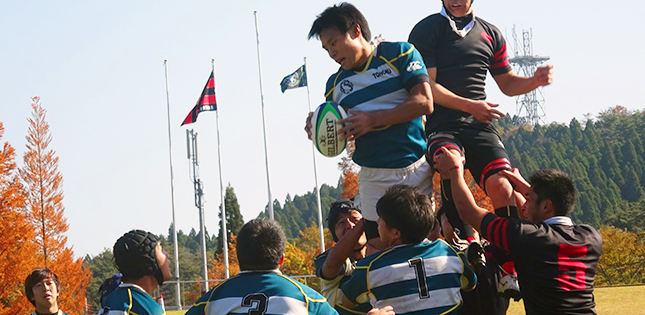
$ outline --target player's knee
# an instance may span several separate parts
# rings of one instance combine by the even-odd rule
[[[495,200],[507,200],[511,201],[514,197],[513,192],[513,188],[510,182],[504,177],[498,174],[494,174],[487,178],[485,183],[486,189],[487,194],[495,204]],[[515,203],[513,199],[513,204]]]

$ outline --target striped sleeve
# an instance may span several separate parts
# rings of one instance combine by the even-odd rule
[[[349,280],[342,284],[341,289],[343,293],[349,300],[355,304],[360,304],[357,297],[367,294],[369,290],[368,285],[368,266],[357,266],[351,276]]]
[[[507,44],[501,33],[498,29],[494,28],[491,31],[493,36],[488,38],[492,39],[493,51],[493,56],[491,61],[490,59],[490,71],[493,76],[508,73],[513,70],[511,68],[507,51]]]
[[[483,237],[512,257],[516,251],[515,246],[516,242],[519,238],[520,231],[519,228],[519,223],[518,219],[500,217],[492,213],[488,213],[482,220],[480,230]]]

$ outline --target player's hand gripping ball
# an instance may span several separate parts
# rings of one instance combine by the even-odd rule
[[[345,140],[339,140],[337,131],[345,126],[337,123],[337,121],[348,117],[344,109],[335,102],[328,101],[318,106],[314,112],[311,119],[312,133],[312,139],[318,151],[325,156],[332,157],[339,155],[345,149],[347,141]]]

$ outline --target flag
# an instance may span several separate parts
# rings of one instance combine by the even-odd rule
[[[307,81],[305,65],[303,65],[291,74],[283,78],[280,84],[282,92],[283,93],[288,89],[296,88],[300,87],[307,86]]]
[[[196,122],[198,114],[203,111],[212,111],[217,110],[217,105],[215,91],[214,74],[215,73],[211,72],[210,76],[197,103],[184,120],[181,126],[186,124],[190,124]]]

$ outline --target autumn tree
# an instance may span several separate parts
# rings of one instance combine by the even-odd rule
[[[24,206],[24,201],[22,186],[17,175],[15,160],[15,149],[6,141],[0,148],[0,270],[0,315],[17,314],[27,314],[32,306],[24,296],[23,282],[27,276],[36,265],[35,256],[37,249],[35,243],[31,242],[34,236],[34,231],[32,227],[20,211]],[[0,122],[0,141],[4,133],[4,125]]]
[[[632,284],[641,283],[645,282],[645,240],[644,235],[640,235],[613,227],[603,226],[599,230],[603,238],[602,251],[596,274],[596,280],[599,285],[609,285]]]
[[[341,197],[350,199],[355,197],[358,192],[358,178],[360,167],[352,161],[353,154],[355,150],[355,141],[348,141],[346,148],[346,156],[342,157],[340,163],[339,161],[338,166],[341,171],[343,191],[341,194]]]
[[[23,156],[24,162],[23,168],[19,172],[25,188],[25,207],[24,214],[36,231],[35,241],[39,248],[38,253],[39,265],[49,268],[58,275],[61,281],[61,294],[59,306],[68,313],[79,314],[84,313],[85,305],[85,292],[90,283],[91,277],[90,271],[83,268],[83,262],[81,258],[75,259],[73,251],[66,246],[67,237],[63,234],[70,228],[64,216],[62,176],[58,170],[58,158],[53,150],[48,148],[52,139],[49,129],[49,124],[45,121],[46,112],[39,103],[40,97],[32,97],[32,117],[28,119],[28,130],[26,151]]]

